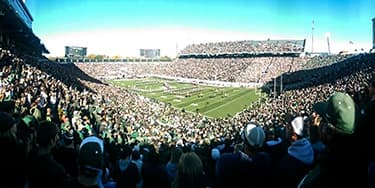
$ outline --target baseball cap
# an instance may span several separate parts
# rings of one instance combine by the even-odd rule
[[[313,107],[315,111],[327,121],[334,126],[338,133],[343,134],[353,134],[355,127],[356,115],[355,104],[353,100],[348,94],[340,92],[336,92],[330,96],[326,102],[322,102],[316,103]]]
[[[245,141],[250,145],[256,148],[261,148],[263,145],[265,141],[265,133],[263,129],[263,128],[260,127],[253,123],[249,123],[243,131],[242,136]]]
[[[91,136],[86,138],[81,142],[79,152],[79,164],[84,167],[93,170],[97,170],[97,171],[101,170],[103,163],[103,155],[104,151],[103,142],[102,140],[95,136]]]

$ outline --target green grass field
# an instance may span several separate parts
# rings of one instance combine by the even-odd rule
[[[129,89],[135,91],[144,96],[156,99],[163,102],[172,104],[175,108],[184,109],[190,112],[198,112],[209,117],[223,117],[232,116],[241,111],[253,102],[255,102],[261,96],[259,90],[246,88],[224,87],[217,87],[198,85],[187,83],[182,83],[175,81],[165,80],[157,78],[144,78],[146,79],[123,80],[116,80],[110,81],[111,84]],[[169,87],[169,89],[165,88]]]

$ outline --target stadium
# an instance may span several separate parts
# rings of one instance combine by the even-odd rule
[[[176,58],[166,61],[160,61],[160,49],[142,49],[141,53],[148,57],[113,59],[100,57],[92,58],[86,56],[87,47],[65,47],[70,55],[59,59],[49,59],[43,55],[49,52],[46,47],[33,32],[31,24],[33,20],[24,2],[1,0],[0,5],[0,60],[1,65],[0,100],[1,144],[4,148],[6,160],[1,163],[9,173],[1,178],[0,187],[46,187],[86,185],[82,177],[93,179],[96,187],[182,187],[183,183],[196,187],[240,187],[237,178],[251,178],[254,186],[276,186],[295,187],[311,183],[304,181],[320,162],[317,157],[326,155],[324,148],[333,148],[334,154],[328,152],[332,158],[332,166],[322,163],[329,173],[319,171],[319,181],[337,186],[342,185],[339,179],[348,178],[358,186],[367,183],[366,170],[361,178],[350,178],[341,163],[355,169],[351,174],[373,166],[373,151],[364,151],[359,149],[365,142],[369,150],[375,145],[371,138],[374,103],[375,56],[374,52],[343,53],[311,56],[306,50],[306,38],[226,41],[189,44],[178,52]],[[337,133],[345,117],[341,115],[339,120],[331,120],[337,117],[321,115],[318,124],[316,104],[326,101],[338,93],[343,93],[354,102],[350,109],[355,108],[355,127],[343,136],[331,136]],[[84,145],[88,143],[101,145],[94,153]],[[304,145],[299,154],[295,155],[294,141]],[[181,173],[190,165],[198,174]],[[131,165],[124,170],[121,164],[132,160]],[[326,142],[324,134],[337,138]],[[375,19],[373,19],[373,44],[375,41]],[[306,156],[301,158],[304,153],[312,158],[306,163]],[[333,131],[322,130],[324,126],[331,127]],[[172,160],[180,152],[177,162]],[[336,179],[330,173],[342,176]],[[351,148],[347,154],[343,148]],[[349,144],[342,147],[339,143]],[[338,110],[333,113],[342,113]]]

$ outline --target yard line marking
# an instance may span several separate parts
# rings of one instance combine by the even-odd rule
[[[228,103],[233,103],[235,101],[239,99],[247,93],[244,93],[244,94],[240,96],[233,99],[234,100],[229,100],[221,105],[218,106],[214,108],[204,112],[200,112],[202,113],[206,113],[206,114],[217,109],[222,107],[223,106],[230,104]]]

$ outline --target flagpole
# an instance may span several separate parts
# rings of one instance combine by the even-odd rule
[[[327,40],[328,50],[329,56],[331,54],[330,45],[329,37],[327,37]]]
[[[313,53],[314,41],[314,23],[315,25],[314,20],[312,20],[312,42],[311,53]]]

